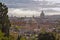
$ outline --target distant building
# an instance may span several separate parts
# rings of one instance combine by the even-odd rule
[[[40,15],[40,18],[43,19],[45,18],[45,15],[43,11],[42,11]]]

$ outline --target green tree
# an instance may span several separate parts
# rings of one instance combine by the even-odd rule
[[[8,40],[9,38],[8,37],[4,37],[4,33],[1,32],[1,29],[0,32],[0,40]]]
[[[5,4],[1,3],[0,4],[0,27],[1,31],[6,35],[4,36],[8,36],[9,38],[9,29],[11,25],[10,26],[10,21],[9,21],[7,13],[8,13],[8,8]]]
[[[1,31],[0,29],[0,40],[3,40],[1,39],[5,36],[4,35]]]
[[[40,33],[38,37],[38,40],[55,40],[55,36],[51,33]]]
[[[23,36],[19,39],[22,40],[27,40],[26,37]]]

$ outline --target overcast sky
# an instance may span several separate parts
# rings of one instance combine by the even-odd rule
[[[18,17],[23,16],[33,16],[31,15],[39,16],[42,10],[43,10],[46,15],[60,15],[60,1],[58,0],[0,0],[0,1],[4,3],[8,6],[9,10],[8,15],[11,16],[11,15],[16,16],[20,16]]]

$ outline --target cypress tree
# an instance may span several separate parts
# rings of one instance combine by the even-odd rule
[[[5,35],[6,36],[8,37],[9,35],[9,29],[11,25],[10,24],[9,18],[7,14],[8,12],[8,8],[5,4],[1,3],[0,4],[0,28],[1,30]]]

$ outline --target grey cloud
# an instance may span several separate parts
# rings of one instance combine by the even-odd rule
[[[56,7],[60,8],[60,3],[55,3],[48,1],[39,1],[27,0],[13,0],[15,1],[11,0],[5,0],[2,2],[6,3],[9,8],[21,8],[23,10],[32,10],[39,11],[41,7],[42,8],[45,8],[49,9],[47,10],[48,12],[53,11],[54,12],[56,10],[50,9],[47,8],[51,8],[58,8]],[[42,6],[42,4],[43,4],[43,5]]]

